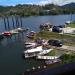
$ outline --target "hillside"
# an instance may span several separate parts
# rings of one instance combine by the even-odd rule
[[[71,4],[67,4],[63,6],[60,6],[52,4],[48,4],[44,6],[34,5],[29,5],[25,4],[21,5],[20,4],[15,6],[5,6],[7,7],[3,6],[0,6],[0,16],[8,16],[13,15],[26,16],[40,15],[52,15],[65,14],[75,13],[75,3],[69,3]]]
[[[69,3],[71,4],[67,4],[61,7],[70,8],[75,8],[75,3]]]

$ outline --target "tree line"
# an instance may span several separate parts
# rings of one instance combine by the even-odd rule
[[[36,16],[41,15],[39,16],[46,15],[53,15],[66,14],[70,14],[70,13],[74,14],[75,12],[75,7],[69,7],[71,6],[67,7],[66,5],[62,6],[60,6],[52,4],[48,4],[44,6],[37,5],[23,4],[24,5],[19,4],[15,6],[0,6],[0,16],[9,16],[13,15],[26,16]]]

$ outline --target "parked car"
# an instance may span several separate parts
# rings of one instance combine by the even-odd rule
[[[52,31],[55,32],[61,32],[60,27],[56,26],[53,26]]]
[[[65,25],[60,25],[57,27],[61,28],[65,28]]]
[[[64,43],[60,40],[52,39],[48,41],[48,43],[49,45],[61,47],[63,44]]]

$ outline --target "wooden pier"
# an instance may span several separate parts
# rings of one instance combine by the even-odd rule
[[[0,35],[2,35],[2,36],[10,36],[10,35],[16,34],[22,32],[29,30],[27,28],[23,28],[22,17],[19,17],[19,16],[13,16],[11,17],[11,23],[10,23],[10,18],[7,16],[6,17],[2,17],[3,20],[3,23],[4,23],[4,28],[6,29],[4,31],[0,33]],[[11,24],[11,25],[10,25]]]
[[[43,60],[52,60],[57,59],[61,56],[43,56],[39,55],[35,58]]]

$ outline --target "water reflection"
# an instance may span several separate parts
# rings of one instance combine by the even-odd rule
[[[19,33],[11,36],[5,36],[0,42],[0,44],[4,45],[8,45],[9,47],[9,45],[14,43],[17,42],[23,42],[25,38],[26,33],[25,32],[21,32],[23,33]]]

